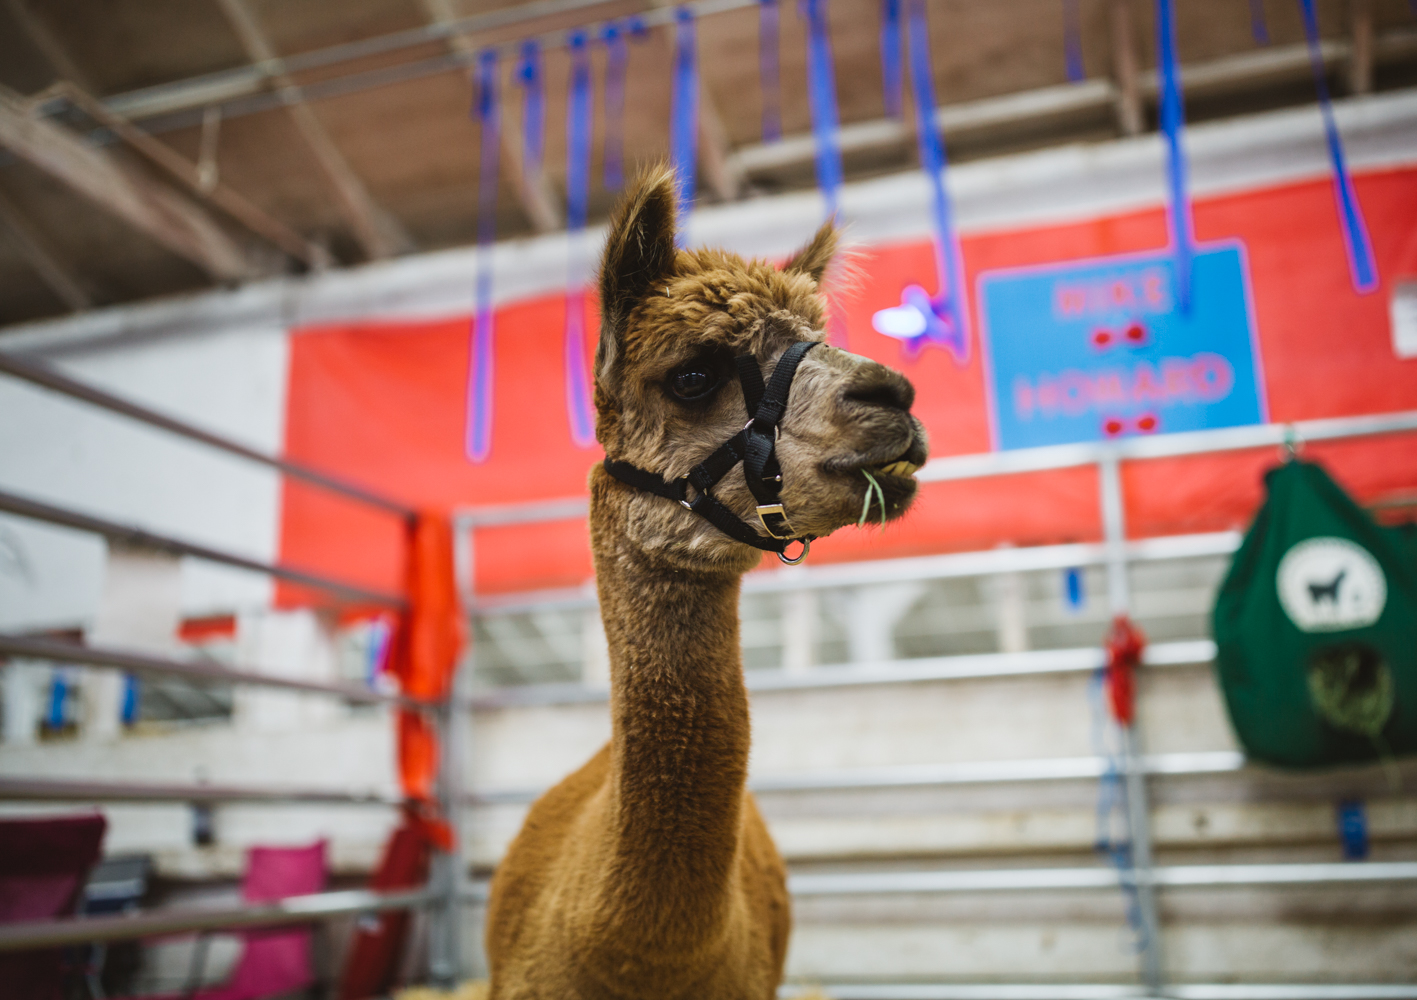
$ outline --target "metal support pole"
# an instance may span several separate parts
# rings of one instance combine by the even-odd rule
[[[435,851],[429,877],[436,898],[429,912],[429,976],[435,984],[444,988],[454,988],[466,974],[462,953],[462,897],[466,889],[467,870],[462,823],[463,782],[462,764],[471,714],[462,707],[467,696],[469,672],[464,662],[455,667],[448,696],[439,707],[440,765],[437,785],[440,808],[452,831],[452,848],[449,852]]]
[[[1142,928],[1141,976],[1150,994],[1159,995],[1162,985],[1161,947],[1149,820],[1149,802],[1142,760],[1138,719],[1134,718],[1133,725],[1122,727],[1122,745],[1127,807],[1128,832],[1131,851],[1131,876],[1136,887]],[[1120,461],[1116,451],[1108,450],[1099,461],[1099,484],[1106,551],[1109,601],[1113,615],[1130,613],[1130,598],[1126,542],[1124,497],[1120,475]]]
[[[1120,460],[1114,451],[1104,455],[1099,461],[1099,481],[1106,561],[1109,602],[1113,615],[1130,612],[1130,589],[1127,569],[1124,500],[1120,476]]]

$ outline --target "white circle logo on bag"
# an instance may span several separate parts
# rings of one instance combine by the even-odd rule
[[[1287,615],[1304,632],[1338,631],[1371,625],[1381,616],[1387,597],[1386,579],[1376,559],[1364,548],[1346,539],[1334,537],[1319,537],[1305,540],[1291,547],[1279,564],[1276,581],[1278,597]]]

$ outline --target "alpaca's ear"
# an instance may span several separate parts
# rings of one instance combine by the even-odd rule
[[[829,219],[819,229],[810,242],[797,251],[782,268],[787,272],[807,274],[816,282],[820,282],[838,247],[839,233],[834,223]]]
[[[652,291],[659,289],[674,272],[676,189],[674,172],[662,165],[645,172],[635,183],[629,195],[622,200],[613,213],[600,271],[601,330],[596,360],[596,374],[603,377],[615,363],[624,322],[635,305]]]

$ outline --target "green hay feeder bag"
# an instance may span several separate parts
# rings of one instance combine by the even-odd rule
[[[1286,767],[1303,768],[1352,763],[1417,752],[1417,548],[1405,533],[1376,525],[1319,466],[1294,460],[1266,474],[1268,497],[1238,551],[1220,591],[1213,614],[1218,677],[1238,739],[1252,759]]]

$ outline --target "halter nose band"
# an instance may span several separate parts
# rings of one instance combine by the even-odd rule
[[[818,341],[799,341],[790,346],[779,359],[765,387],[756,357],[744,355],[734,359],[750,419],[743,430],[718,448],[683,477],[672,481],[629,464],[606,458],[603,465],[609,474],[632,487],[670,499],[699,515],[736,540],[765,551],[774,551],[784,563],[794,564],[804,560],[813,536],[795,536],[780,498],[782,475],[775,451],[781,420],[785,413],[792,384],[801,361]],[[757,503],[756,512],[760,523],[772,538],[765,538],[710,494],[710,490],[740,461],[744,464],[745,480]],[[802,542],[803,551],[790,559],[784,552],[793,541]],[[692,501],[688,499],[688,487],[692,485],[698,493]]]

